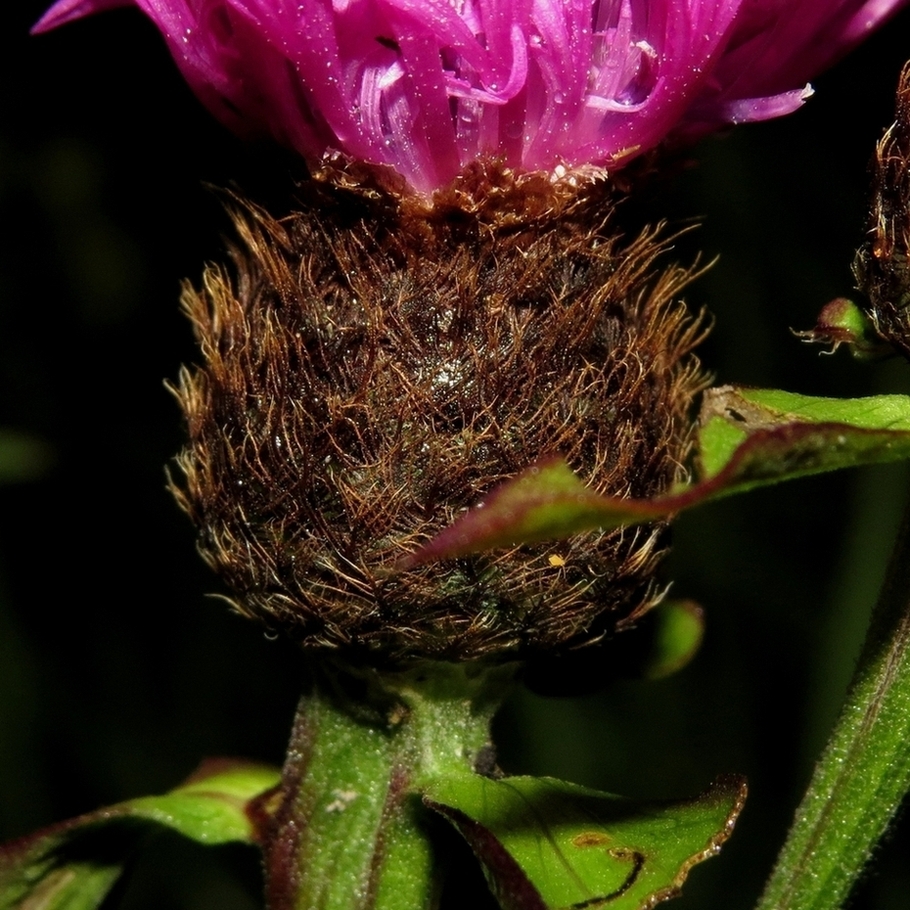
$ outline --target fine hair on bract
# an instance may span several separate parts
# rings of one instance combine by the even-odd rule
[[[277,218],[233,195],[229,205],[237,235],[230,267],[209,266],[200,288],[186,287],[183,304],[195,327],[203,361],[182,371],[177,392],[188,423],[189,443],[179,457],[174,492],[199,529],[199,551],[232,590],[235,608],[311,648],[392,663],[413,660],[512,660],[589,644],[635,623],[662,595],[653,575],[666,546],[666,523],[580,535],[556,542],[487,552],[396,571],[397,564],[502,483],[543,457],[561,454],[590,488],[612,496],[650,497],[684,479],[691,443],[693,402],[706,379],[692,351],[705,329],[679,298],[694,271],[662,261],[669,241],[660,227],[628,239],[612,223],[618,193],[607,174],[593,169],[560,175],[515,172],[493,161],[477,162],[430,198],[416,194],[390,172],[334,158],[297,190],[293,212]]]

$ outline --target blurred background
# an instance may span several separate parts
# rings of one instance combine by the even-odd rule
[[[194,534],[165,489],[164,467],[182,444],[181,416],[163,383],[196,354],[176,300],[182,278],[198,279],[204,262],[222,258],[227,221],[208,185],[237,184],[265,202],[287,185],[290,162],[278,154],[243,146],[208,116],[183,84],[153,27],[135,10],[116,11],[37,39],[27,35],[46,3],[24,0],[5,11],[0,37],[0,200],[5,238],[0,247],[0,508],[0,840],[135,795],[174,787],[204,756],[239,755],[280,763],[303,675],[300,656],[205,595],[219,589],[194,552]],[[678,520],[667,576],[675,594],[699,600],[708,613],[703,650],[688,668],[661,683],[621,682],[584,698],[554,699],[518,692],[498,719],[501,764],[509,772],[548,774],[631,796],[661,798],[696,794],[722,771],[748,775],[751,798],[723,855],[696,869],[677,908],[748,908],[754,903],[844,695],[910,485],[907,467],[891,466],[816,478],[705,507]],[[789,328],[808,328],[828,299],[852,293],[851,259],[863,232],[868,160],[881,130],[891,122],[896,78],[910,51],[910,16],[906,13],[815,84],[817,95],[795,116],[705,141],[692,155],[696,164],[645,205],[653,217],[703,225],[678,243],[675,255],[690,261],[699,249],[719,262],[686,293],[691,305],[711,310],[717,323],[702,357],[718,379],[820,395],[910,394],[910,366],[897,360],[868,365],[799,344]],[[259,906],[256,856],[242,849],[209,852],[163,837],[135,871],[120,895],[125,907],[242,910]],[[854,899],[859,910],[905,910],[910,889],[910,824],[896,826]]]

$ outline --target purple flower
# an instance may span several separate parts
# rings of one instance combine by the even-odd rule
[[[676,133],[694,135],[727,123],[766,119],[795,110],[812,91],[806,83],[909,0],[58,0],[35,27],[38,33],[97,11],[135,4],[159,26],[191,87],[219,118],[240,134],[269,134],[312,160],[337,149],[357,159],[394,166],[418,191],[427,192],[447,182],[474,158],[491,154],[525,170],[596,164],[613,169]]]

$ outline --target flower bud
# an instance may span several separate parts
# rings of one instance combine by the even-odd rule
[[[834,353],[842,344],[846,345],[854,357],[861,360],[872,359],[894,353],[890,346],[884,343],[869,317],[860,306],[846,298],[840,297],[832,300],[823,307],[813,328],[808,330],[793,332],[797,337],[806,342],[831,346],[826,353]]]
[[[562,454],[590,487],[605,494],[644,497],[664,492],[682,477],[690,443],[690,407],[705,380],[691,351],[702,331],[677,297],[692,275],[678,266],[655,267],[666,244],[652,230],[628,242],[611,227],[611,185],[597,174],[554,180],[538,172],[519,176],[500,165],[476,164],[430,201],[405,189],[400,177],[335,162],[300,189],[296,211],[280,219],[235,199],[233,217],[239,237],[231,269],[211,266],[200,289],[187,288],[183,301],[196,330],[204,362],[182,372],[178,394],[189,426],[189,444],[179,458],[178,498],[199,529],[199,550],[234,591],[236,608],[311,647],[373,653],[375,659],[513,659],[593,642],[631,623],[660,598],[653,574],[666,544],[666,524],[586,534],[556,543],[517,547],[395,571],[395,565],[503,481],[543,456]]]

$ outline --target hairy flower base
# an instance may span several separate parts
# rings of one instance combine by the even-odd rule
[[[663,491],[681,477],[689,446],[690,406],[704,379],[691,351],[701,331],[677,296],[692,274],[678,266],[655,268],[663,244],[652,230],[627,243],[604,218],[614,202],[608,180],[580,173],[558,182],[539,172],[520,176],[491,163],[474,165],[429,203],[378,172],[331,164],[300,192],[298,209],[281,220],[238,200],[233,217],[242,243],[233,251],[234,270],[210,267],[199,290],[187,289],[184,300],[202,348],[205,365],[183,371],[179,391],[191,439],[178,461],[184,475],[177,497],[199,527],[201,553],[235,591],[237,608],[311,647],[371,651],[377,659],[506,659],[589,643],[633,623],[659,596],[652,574],[665,547],[665,525],[585,535],[550,545],[522,547],[393,572],[395,562],[452,522],[496,485],[544,455],[563,454],[591,487],[603,493],[644,497]]]
[[[897,87],[895,121],[877,144],[872,166],[873,184],[866,243],[859,249],[854,265],[854,272],[858,286],[865,294],[867,314],[879,335],[906,357],[910,359],[910,62],[904,67]]]

